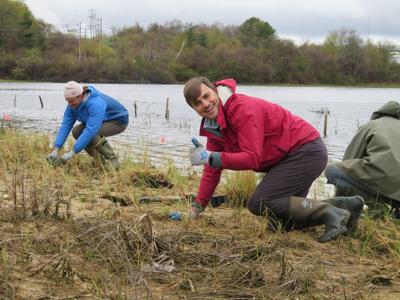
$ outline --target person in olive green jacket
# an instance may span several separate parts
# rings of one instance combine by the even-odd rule
[[[336,186],[336,196],[361,195],[364,199],[369,208],[368,211],[374,217],[382,217],[388,210],[393,212],[393,216],[399,218],[400,198],[400,104],[394,101],[390,101],[385,104],[378,110],[372,114],[371,120],[361,126],[346,149],[342,162],[333,163],[328,165],[325,172],[328,182]]]

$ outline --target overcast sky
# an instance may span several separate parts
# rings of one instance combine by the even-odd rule
[[[279,37],[292,39],[298,43],[309,41],[314,42],[321,42],[330,32],[344,28],[356,30],[360,36],[366,39],[368,35],[374,41],[388,41],[400,45],[400,0],[237,0],[202,0],[198,1],[188,0],[109,0],[24,0],[34,15],[54,25],[61,30],[65,30],[67,25],[75,25],[80,22],[89,24],[90,9],[94,10],[98,17],[102,17],[103,27],[109,33],[112,27],[132,26],[136,23],[146,28],[151,23],[163,24],[170,21],[179,20],[185,23],[199,24],[203,23],[211,25],[216,22],[226,25],[239,25],[251,17],[257,17],[267,22],[276,30]]]

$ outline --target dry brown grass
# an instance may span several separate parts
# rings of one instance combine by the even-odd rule
[[[168,219],[168,212],[177,209],[186,211],[190,203],[182,202],[139,204],[138,197],[145,195],[184,196],[195,191],[199,178],[181,176],[171,164],[160,170],[126,161],[118,172],[90,168],[90,158],[80,154],[74,162],[64,167],[52,167],[43,158],[49,151],[49,139],[45,136],[25,134],[9,130],[0,134],[0,225],[1,229],[0,242],[0,299],[247,299],[396,299],[400,296],[399,263],[399,225],[391,220],[376,221],[364,218],[356,235],[323,245],[315,241],[321,229],[308,232],[274,233],[266,231],[266,219],[254,217],[244,209],[224,206],[215,209],[209,208],[202,220],[175,222]],[[174,188],[154,188],[149,178],[172,181]],[[108,199],[124,199],[131,205],[123,206]],[[248,183],[252,183],[252,179],[241,178]]]

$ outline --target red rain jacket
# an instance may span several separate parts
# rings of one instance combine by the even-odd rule
[[[314,140],[320,136],[318,131],[306,121],[278,105],[259,98],[252,97],[242,94],[236,94],[236,82],[233,78],[218,81],[215,86],[224,85],[230,88],[233,93],[223,106],[220,100],[219,113],[216,120],[220,128],[222,138],[204,129],[204,118],[200,127],[200,136],[207,136],[207,150],[216,152],[220,152],[222,165],[221,169],[205,165],[202,176],[196,201],[204,207],[208,204],[220,179],[222,169],[240,170],[251,170],[264,172],[280,161],[289,153],[303,145]]]

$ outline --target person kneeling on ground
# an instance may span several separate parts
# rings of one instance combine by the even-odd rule
[[[109,96],[104,94],[97,90],[92,86],[84,86],[74,81],[70,81],[65,84],[64,89],[64,96],[68,104],[65,110],[63,120],[54,143],[54,150],[46,157],[51,161],[60,162],[64,164],[81,151],[85,149],[87,153],[93,157],[95,161],[104,164],[108,161],[114,169],[119,167],[120,163],[114,151],[108,142],[105,137],[112,136],[121,133],[127,128],[129,121],[129,115],[127,110],[121,103]],[[59,156],[59,149],[62,147],[71,131],[72,128],[72,134],[76,140],[72,150]],[[73,128],[74,125],[77,120],[82,122]]]
[[[400,198],[400,177],[399,173],[400,167],[400,104],[394,101],[389,101],[371,115],[371,120],[359,127],[355,135],[346,150],[342,162],[338,162],[329,164],[325,172],[328,182],[336,186],[336,195],[341,196],[362,195],[368,207],[368,214],[373,217],[380,218],[392,210],[394,217],[399,218]]]
[[[319,242],[327,242],[335,239],[350,229],[355,229],[364,205],[362,197],[341,197],[320,201],[306,198],[312,183],[323,171],[327,162],[327,150],[317,130],[304,120],[278,105],[258,98],[236,93],[236,82],[232,79],[225,79],[214,84],[204,77],[194,77],[185,84],[184,95],[187,103],[203,118],[200,127],[200,135],[208,138],[206,148],[194,139],[195,148],[190,151],[191,165],[205,165],[198,192],[189,212],[189,217],[194,220],[201,215],[213,194],[220,180],[222,169],[241,170],[252,170],[266,173],[247,203],[248,210],[256,215],[268,215],[270,220],[280,220],[285,226],[286,230],[301,229],[312,226],[325,225],[325,233],[319,238]]]

